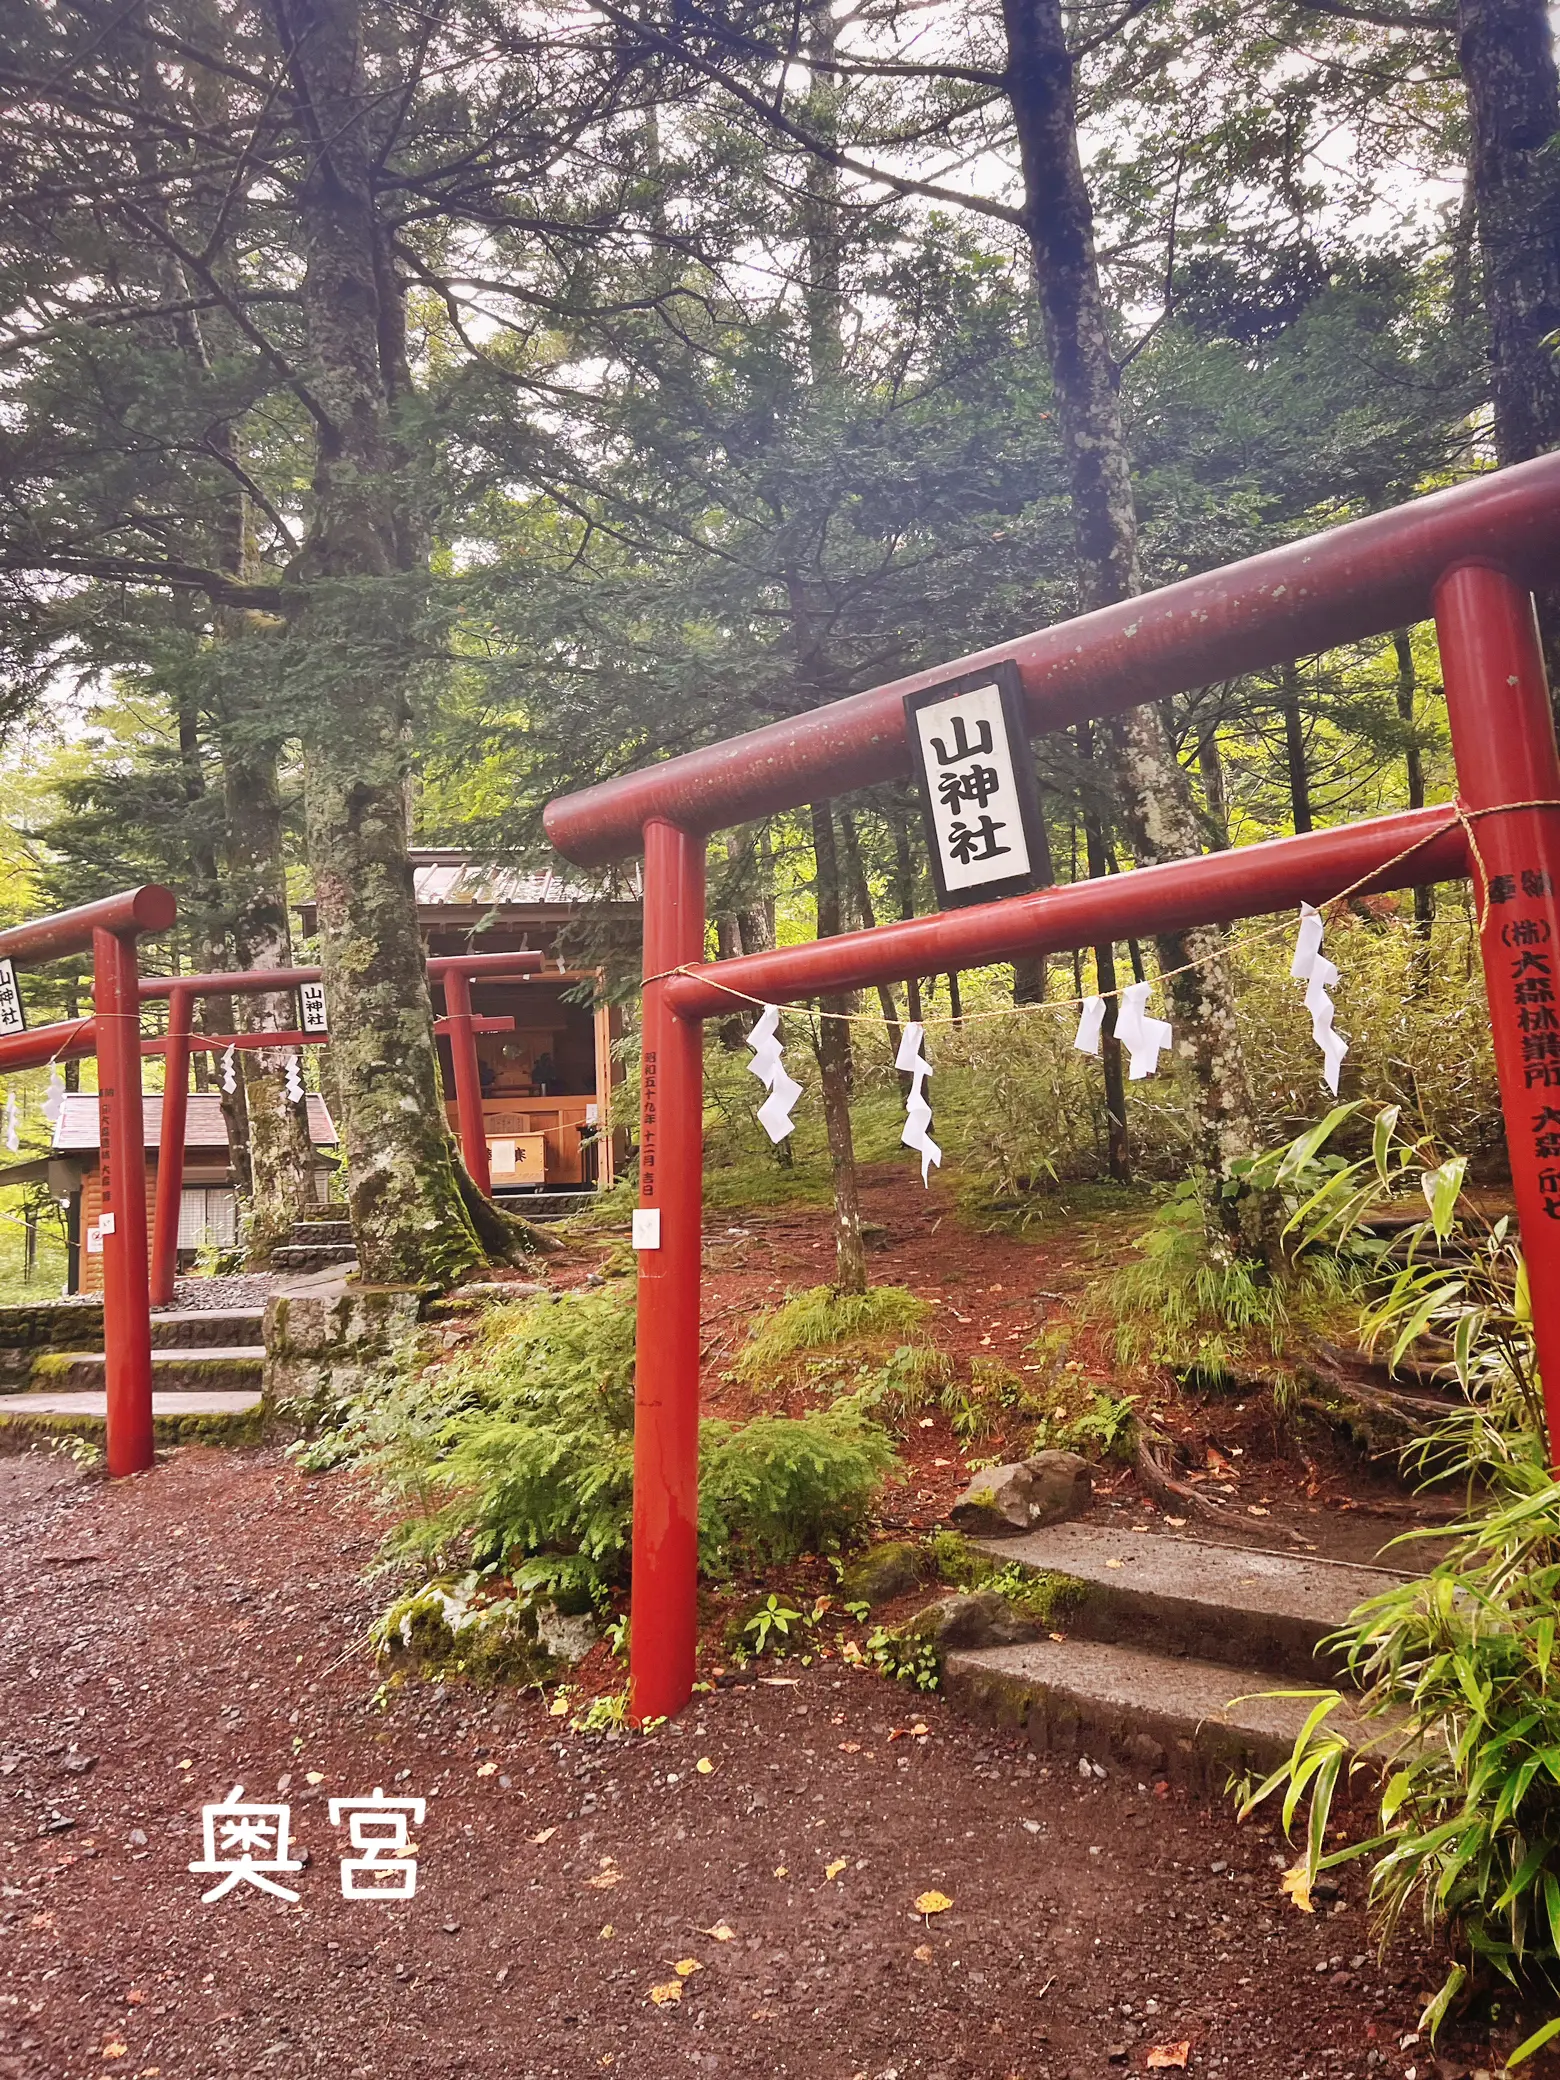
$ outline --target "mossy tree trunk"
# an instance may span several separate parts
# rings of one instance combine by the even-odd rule
[[[308,351],[307,389],[316,442],[311,529],[288,577],[287,638],[294,710],[303,732],[308,848],[320,924],[322,964],[343,1108],[349,1206],[363,1277],[372,1282],[446,1282],[482,1260],[483,1251],[460,1191],[438,1085],[431,1005],[417,922],[409,856],[406,800],[411,685],[423,632],[428,546],[409,428],[415,409],[406,357],[404,308],[373,186],[372,95],[365,77],[358,0],[275,0],[297,118],[312,142],[310,172],[300,191],[301,301]]]
[[[1129,597],[1142,590],[1135,505],[1114,360],[1095,247],[1092,208],[1079,155],[1073,69],[1060,0],[1002,0],[1009,59],[1007,83],[1020,148],[1024,212],[1067,466],[1082,604],[1087,610]],[[1218,1180],[1254,1146],[1255,1119],[1220,932],[1208,927],[1158,942],[1164,970],[1194,969],[1172,974],[1168,993],[1180,1051],[1194,1070],[1203,1161]],[[1196,808],[1160,707],[1149,705],[1110,719],[1105,728],[1122,820],[1140,865],[1197,854],[1203,849]]]
[[[244,969],[288,967],[293,961],[287,908],[282,805],[274,744],[246,749],[232,739],[224,745],[223,769],[226,816],[226,867],[232,902],[235,966]],[[288,1096],[287,1050],[267,1048],[241,1054],[250,1143],[251,1185],[248,1249],[257,1261],[288,1236],[295,1219],[312,1203],[313,1150],[305,1100]],[[243,997],[245,1030],[254,1033],[286,1031],[297,1023],[296,1001],[292,992]]]

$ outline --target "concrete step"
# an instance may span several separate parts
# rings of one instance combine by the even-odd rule
[[[310,1271],[333,1265],[354,1266],[357,1261],[355,1246],[348,1240],[344,1242],[306,1243],[289,1243],[277,1246],[271,1253],[271,1263],[274,1269],[294,1271]]]
[[[244,1444],[258,1441],[263,1433],[266,1411],[260,1392],[246,1391],[153,1393],[154,1441],[163,1448],[181,1443]],[[91,1438],[101,1435],[106,1423],[106,1397],[103,1391],[15,1395],[0,1398],[0,1447],[24,1447],[34,1439],[75,1435]]]
[[[1322,1638],[1342,1624],[1357,1605],[1409,1578],[1386,1570],[1224,1546],[1190,1537],[1143,1532],[1083,1520],[1009,1539],[975,1541],[998,1564],[1015,1562],[1030,1572],[1067,1578],[1059,1627],[1071,1638],[1153,1649],[1157,1655],[1266,1671],[1265,1681],[1333,1682],[1340,1672],[1333,1657],[1317,1654]]]
[[[1310,1707],[1307,1699],[1264,1695],[1284,1685],[1273,1673],[1216,1662],[1174,1658],[1143,1648],[1070,1638],[949,1653],[942,1678],[949,1701],[965,1715],[1026,1738],[1036,1749],[1127,1768],[1145,1779],[1163,1777],[1221,1794],[1230,1775],[1271,1770],[1291,1748]],[[1358,1736],[1359,1724],[1345,1709],[1333,1716],[1346,1738]]]
[[[172,1348],[185,1350],[200,1346],[256,1346],[262,1344],[263,1308],[238,1309],[172,1309],[154,1312],[151,1317],[153,1349]]]
[[[205,1345],[184,1349],[154,1348],[151,1355],[155,1390],[165,1392],[259,1392],[265,1357],[264,1344]],[[41,1394],[54,1395],[81,1390],[101,1389],[106,1361],[102,1352],[41,1353],[34,1362],[27,1385],[0,1403]]]

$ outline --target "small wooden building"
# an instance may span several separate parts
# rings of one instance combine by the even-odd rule
[[[101,1183],[98,1100],[95,1093],[66,1094],[54,1130],[45,1174],[51,1195],[66,1205],[69,1256],[67,1290],[95,1292],[102,1288]],[[228,1248],[237,1242],[237,1199],[226,1126],[218,1094],[192,1092],[188,1099],[178,1245],[181,1265],[188,1265],[204,1247]],[[161,1094],[143,1096],[143,1136],[147,1152],[147,1190],[149,1210],[155,1195],[162,1113]],[[318,1150],[333,1148],[337,1132],[323,1098],[312,1094],[308,1098],[311,1139]],[[316,1186],[323,1202],[331,1166],[321,1162]],[[7,1181],[24,1181],[16,1172]],[[30,1174],[43,1166],[27,1165]]]
[[[478,1016],[513,1019],[513,1030],[478,1033],[477,1048],[494,1189],[505,1190],[587,1190],[611,1184],[626,1145],[621,1121],[614,1121],[613,1100],[624,1073],[612,1049],[623,1030],[621,1010],[601,1001],[602,971],[578,964],[565,942],[589,902],[594,925],[622,933],[625,943],[638,947],[640,902],[603,903],[551,871],[533,872],[482,863],[464,851],[419,849],[411,854],[420,927],[428,955],[540,951],[550,964],[541,975],[474,983],[471,1002]],[[443,1087],[451,1128],[455,1127],[454,1080],[448,1042],[438,1042]],[[301,906],[302,929],[312,936],[317,922],[313,903]],[[442,992],[434,984],[435,1012],[443,1014]]]

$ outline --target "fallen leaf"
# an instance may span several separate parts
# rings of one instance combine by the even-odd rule
[[[600,1931],[600,1939],[611,1939],[615,1933],[613,1924],[605,1924]]]
[[[181,1770],[190,1770],[193,1766],[193,1761],[187,1758],[180,1761],[176,1766]]]
[[[649,1990],[649,1999],[658,2006],[673,2004],[681,2001],[685,1990],[684,1982],[680,1979],[673,1980],[653,1985]]]
[[[841,1752],[850,1753],[860,1753],[861,1743],[853,1741],[846,1741],[838,1744]]]
[[[1297,1909],[1306,1913],[1315,1913],[1305,1862],[1303,1858],[1284,1872],[1281,1881],[1281,1892],[1291,1899]]]
[[[728,1925],[723,1922],[719,1922],[712,1927],[700,1929],[697,1931],[718,1942],[728,1942],[736,1939],[736,1932]]]
[[[704,1968],[702,1962],[691,1957],[677,1961],[674,1965],[673,1969],[680,1978],[685,1979]]]
[[[556,1825],[545,1828],[528,1839],[534,1845],[543,1845],[555,1835],[557,1831]]]
[[[700,1757],[695,1765],[697,1772],[702,1775],[708,1775],[714,1773],[715,1765],[709,1757]]]
[[[100,2055],[106,2059],[118,2059],[127,2055],[128,2047],[124,2042],[116,2039],[105,2044]]]
[[[1247,1513],[1259,1517],[1267,1517],[1271,1512],[1266,1508],[1261,1507],[1257,1505],[1247,1505]]]
[[[783,1878],[788,1875],[787,1867],[783,1865],[775,1868],[774,1875],[777,1878]]]
[[[496,1762],[488,1761],[478,1766],[475,1774],[482,1779],[496,1774],[497,1766]]]
[[[1117,1558],[1106,1559],[1105,1565],[1108,1569],[1119,1569],[1123,1567],[1124,1562]]]
[[[918,1896],[915,1901],[915,1911],[925,1917],[948,1910],[953,1904],[953,1899],[939,1891],[929,1890]]]
[[[1164,1522],[1168,1525],[1175,1528],[1184,1528],[1187,1522],[1187,1518],[1183,1517],[1165,1515]]]
[[[930,1945],[922,1944],[917,1946],[913,1953],[914,1958],[921,1963],[932,1962],[934,1954]]]
[[[312,1785],[320,1783],[324,1780],[324,1773],[312,1770],[305,1773],[305,1781]]]
[[[622,1881],[623,1874],[616,1869],[609,1867],[598,1872],[586,1880],[588,1885],[596,1889],[607,1889]]]
[[[1190,2049],[1190,2040],[1185,2040],[1174,2043],[1150,2046],[1145,2063],[1149,2069],[1183,2069],[1187,2066]]]
[[[1217,1448],[1210,1444],[1206,1447],[1205,1456],[1207,1466],[1215,1471],[1226,1472],[1230,1470],[1230,1462]]]
[[[825,1882],[834,1880],[847,1866],[849,1858],[839,1858],[827,1864],[825,1868]]]
[[[146,2003],[147,1995],[143,1990],[132,1987],[126,1993],[125,1998],[127,2005],[140,2005]]]
[[[566,1693],[560,1691],[549,1706],[550,1716],[562,1716],[566,1714],[569,1708],[569,1701]]]
[[[929,1730],[925,1723],[921,1722],[917,1722],[909,1729],[912,1735],[918,1737],[923,1737],[927,1735]]]

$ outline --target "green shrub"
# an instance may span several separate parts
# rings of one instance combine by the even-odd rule
[[[711,1421],[701,1425],[700,1546],[705,1567],[716,1572],[734,1561],[753,1566],[784,1564],[805,1551],[833,1552],[861,1533],[871,1504],[898,1458],[884,1432],[848,1408],[824,1410],[802,1418],[762,1416],[737,1429]]]
[[[733,1367],[734,1378],[751,1384],[780,1376],[810,1355],[873,1344],[902,1343],[932,1312],[931,1303],[899,1287],[875,1287],[862,1294],[844,1294],[822,1285],[793,1296],[779,1308],[760,1316]]]
[[[497,1312],[477,1345],[448,1366],[402,1384],[379,1412],[355,1411],[341,1432],[378,1477],[382,1494],[403,1511],[388,1553],[443,1573],[452,1554],[464,1554],[473,1568],[510,1574],[521,1591],[596,1596],[626,1576],[631,1536],[633,1453],[633,1310],[629,1294],[608,1289]],[[888,1436],[848,1403],[801,1418],[763,1417],[740,1427],[713,1421],[701,1425],[699,1548],[705,1571],[789,1561],[805,1550],[830,1550],[858,1533],[896,1458]]]
[[[1157,1209],[1137,1244],[1138,1261],[1118,1270],[1107,1283],[1106,1301],[1114,1326],[1112,1333],[1117,1361],[1128,1366],[1145,1360],[1180,1371],[1220,1372],[1258,1342],[1273,1356],[1281,1350],[1290,1318],[1282,1291],[1220,1231],[1196,1185],[1180,1188]]]
[[[1344,1700],[1338,1690],[1309,1692],[1313,1708],[1288,1760],[1243,1799],[1243,1814],[1281,1794],[1285,1830],[1305,1807],[1304,1885],[1333,1864],[1370,1858],[1369,1894],[1383,1942],[1414,1909],[1429,1932],[1448,1935],[1457,1955],[1422,2024],[1434,2032],[1472,1973],[1496,1974],[1521,1990],[1560,1998],[1560,1666],[1555,1655],[1560,1584],[1560,1484],[1553,1480],[1534,1361],[1525,1272],[1504,1219],[1491,1225],[1458,1211],[1463,1163],[1400,1134],[1395,1107],[1376,1113],[1370,1154],[1354,1164],[1317,1164],[1318,1149],[1355,1107],[1342,1107],[1283,1154],[1299,1200],[1289,1224],[1304,1240],[1376,1265],[1366,1328],[1397,1360],[1428,1329],[1447,1337],[1466,1399],[1410,1451],[1419,1464],[1469,1481],[1470,1510],[1430,1574],[1363,1603],[1333,1638],[1362,1694],[1353,1705],[1366,1733],[1349,1741],[1335,1724]],[[1338,1783],[1357,1772],[1386,1777],[1376,1794],[1376,1828],[1365,1838],[1327,1849]],[[1386,1248],[1359,1231],[1365,1214],[1404,1187],[1429,1208],[1431,1217]],[[1514,2065],[1560,2032],[1558,2016],[1510,2055]]]

